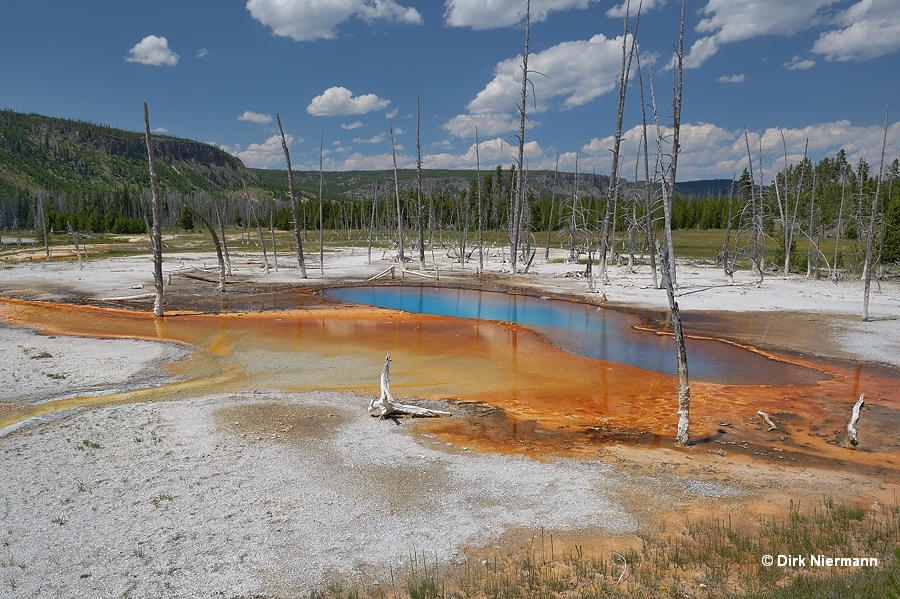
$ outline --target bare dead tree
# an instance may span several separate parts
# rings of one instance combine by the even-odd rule
[[[884,163],[890,116],[890,97],[889,95],[885,112],[884,132],[880,158],[879,169],[875,193],[872,199],[871,211],[869,217],[868,232],[865,259],[863,270],[864,293],[862,321],[869,321],[869,299],[873,264],[873,248],[875,233],[875,226],[884,175]]]
[[[627,84],[630,74],[631,65],[635,52],[635,38],[639,24],[642,0],[639,5],[634,31],[629,37],[630,5],[630,0],[626,0],[625,9],[624,26],[617,112],[616,129],[613,143],[611,172],[609,186],[600,233],[598,276],[601,280],[606,280],[607,274],[607,254],[609,250],[609,239],[610,213],[616,209],[619,193],[619,171],[620,153]],[[613,229],[615,229],[615,218],[613,218]]]
[[[664,249],[658,246],[662,276],[669,304],[676,345],[679,386],[678,397],[678,421],[675,444],[684,447],[690,445],[690,391],[687,354],[680,312],[674,295],[675,277],[674,253],[668,246]],[[679,152],[680,118],[682,103],[683,51],[685,13],[685,0],[682,0],[681,9],[679,41],[675,56],[675,65],[673,103],[673,137],[670,163],[667,167],[664,189],[664,206],[668,205],[668,213],[671,214],[671,204],[676,178],[677,160]],[[665,229],[667,242],[671,244],[671,218],[666,218]]]
[[[524,149],[525,141],[526,107],[528,96],[529,75],[528,62],[530,51],[530,6],[531,0],[527,0],[525,18],[525,45],[521,67],[522,73],[522,84],[518,107],[520,119],[518,138],[518,150],[516,162],[517,168],[517,179],[514,199],[510,219],[509,231],[511,260],[511,273],[516,275],[523,214],[525,210]]]
[[[814,217],[816,210],[817,171],[813,167],[809,215],[807,257],[807,269],[806,278],[811,279],[814,269],[818,279],[818,261],[820,252],[819,247],[821,224],[816,230],[815,242],[813,242]],[[813,251],[812,251],[814,244],[816,249],[815,254],[815,266],[813,263]]]
[[[374,232],[377,203],[377,190],[378,186],[377,183],[373,187],[373,196],[371,216],[368,234],[367,263],[371,264],[372,241]]]
[[[269,216],[270,232],[272,244],[273,264],[275,272],[278,272],[278,262],[277,251],[276,238],[274,224],[274,205],[269,211]]]
[[[476,165],[477,187],[477,206],[478,226],[477,233],[478,237],[479,259],[479,272],[483,271],[484,265],[484,244],[483,233],[484,221],[482,199],[482,182],[480,172],[480,164],[479,141],[478,129],[476,125],[475,131],[476,151]]]
[[[151,208],[152,216],[151,247],[154,272],[154,282],[155,296],[153,313],[155,317],[162,317],[164,313],[164,288],[163,284],[162,259],[161,210],[159,187],[155,164],[153,144],[151,138],[148,105],[144,101],[143,106],[145,129],[145,142],[148,154],[150,179],[151,183]]]
[[[657,275],[656,253],[654,250],[655,230],[653,222],[653,189],[654,185],[651,180],[649,164],[649,143],[645,95],[644,96],[643,78],[641,70],[640,54],[636,53],[642,116],[642,136],[644,175],[645,180],[644,199],[645,224],[647,243],[649,247],[650,261],[654,287],[658,289],[660,284]],[[648,75],[652,74],[648,70]]]
[[[320,140],[319,188],[318,199],[318,209],[319,225],[318,229],[319,239],[319,250],[320,274],[324,276],[324,246],[323,229],[324,225],[323,214],[323,185],[324,181],[323,160],[324,130]]]
[[[200,220],[207,228],[213,240],[216,251],[219,268],[219,281],[217,289],[220,293],[225,291],[226,277],[226,267],[221,243],[214,227],[210,221],[199,212],[189,205],[185,204],[185,208]]]
[[[417,119],[416,138],[417,192],[417,226],[419,253],[420,271],[426,271],[424,234],[425,224],[422,169],[422,159],[420,137],[420,99],[417,97]]]
[[[749,143],[749,138],[746,126],[744,129],[744,137],[748,155],[750,187],[751,221],[752,219],[750,259],[754,268],[757,272],[759,279],[759,283],[762,283],[764,275],[760,255],[760,245],[765,243],[760,238],[760,230],[757,225],[760,211],[758,205],[762,200],[757,201],[755,189],[756,184],[754,179],[753,170],[753,159]]]
[[[559,170],[559,152],[557,152],[553,186],[551,192],[551,204],[547,227],[547,238],[545,248],[545,260],[549,261],[551,237],[552,236],[555,199],[557,189]]]
[[[268,276],[270,268],[264,236],[262,230],[261,222],[258,216],[248,192],[247,199],[248,211],[252,219],[256,222],[260,245],[263,255],[264,273]]]
[[[849,165],[843,164],[841,167],[841,197],[838,215],[837,229],[835,235],[836,239],[834,256],[833,260],[831,277],[834,282],[837,282],[838,278],[837,268],[839,251],[842,231],[842,220],[844,209],[846,190],[847,169]]]
[[[232,270],[230,258],[230,254],[227,242],[224,220],[222,217],[222,211],[220,211],[218,204],[213,203],[213,205],[221,237],[222,247],[224,255],[227,276],[232,276]],[[227,199],[226,201],[226,209],[227,207]]]
[[[305,279],[307,276],[302,244],[302,238],[297,200],[294,191],[293,174],[288,147],[280,119],[280,115],[276,114],[276,118],[280,133],[282,146],[285,158],[288,177],[289,199],[291,206],[297,253],[299,267],[301,271],[301,277]]]
[[[398,259],[402,269],[405,264],[403,236],[403,224],[400,195],[397,171],[397,165],[396,154],[393,131],[391,122],[389,120],[389,128],[391,141],[395,189],[398,233],[399,251]]]

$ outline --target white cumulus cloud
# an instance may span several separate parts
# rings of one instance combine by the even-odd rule
[[[245,111],[242,115],[238,116],[236,120],[260,124],[268,124],[272,122],[272,117],[268,114],[263,114],[251,111]]]
[[[525,20],[525,3],[521,0],[445,0],[445,21],[449,26],[458,27],[469,27],[476,30],[482,30],[513,26]],[[574,9],[586,9],[589,4],[598,0],[531,0],[531,22],[537,22],[546,20],[550,13]]]
[[[529,69],[539,72],[529,78],[533,95],[529,97],[528,110],[532,118],[529,126],[536,126],[535,116],[550,108],[567,109],[582,105],[617,87],[621,65],[622,37],[610,39],[599,33],[590,39],[564,42],[529,56]],[[474,137],[476,125],[481,133],[488,136],[516,130],[519,123],[517,107],[521,94],[521,56],[499,62],[494,69],[494,77],[467,106],[467,114],[456,116],[442,126],[445,130],[458,137]],[[535,98],[538,111],[533,110]]]
[[[813,46],[812,51],[831,61],[863,61],[894,52],[900,49],[900,7],[895,0],[861,0],[855,4],[838,14],[834,22],[842,28],[821,34]]]
[[[354,138],[352,143],[359,144],[378,144],[384,142],[388,135],[385,134],[379,134],[369,138]]]
[[[741,83],[745,81],[745,74],[736,74],[734,75],[726,76],[722,76],[718,78],[718,82],[725,83]]]
[[[816,62],[810,59],[803,59],[799,55],[794,57],[789,61],[784,64],[785,68],[789,70],[806,70],[815,66]]]
[[[220,148],[239,158],[247,166],[253,168],[264,168],[279,167],[284,168],[284,154],[280,135],[273,135],[263,142],[250,144],[246,149],[241,149],[240,145],[232,146],[219,145]],[[291,134],[285,134],[285,140],[289,148],[294,143],[295,139]],[[296,143],[302,143],[303,139],[298,138]]]
[[[790,36],[804,28],[819,23],[824,17],[820,11],[838,2],[838,0],[794,0],[787,2],[780,0],[708,0],[707,4],[701,11],[704,16],[695,28],[697,32],[708,35],[697,40],[691,47],[685,59],[685,68],[696,68],[716,53],[721,45],[767,35],[779,35]]]
[[[376,94],[367,94],[354,97],[349,89],[342,87],[331,87],[318,96],[314,97],[307,108],[307,112],[314,116],[336,116],[359,115],[386,108],[391,101],[379,98]]]
[[[629,9],[631,17],[635,17],[640,4],[641,13],[643,14],[653,9],[661,6],[665,4],[666,0],[637,0],[632,0]],[[611,18],[624,18],[626,15],[626,8],[627,2],[622,1],[622,4],[615,6],[607,11],[606,15]]]
[[[169,48],[167,38],[153,35],[149,35],[144,38],[129,50],[125,58],[126,61],[155,66],[175,66],[179,60],[179,56]]]
[[[361,121],[356,121],[352,123],[344,123],[340,125],[340,128],[348,131],[357,129],[364,126]]]
[[[414,8],[402,6],[391,0],[248,0],[246,7],[252,17],[272,30],[276,36],[289,37],[296,41],[307,41],[336,38],[336,26],[349,19],[355,17],[371,22],[377,20],[410,24],[422,24],[422,15]]]

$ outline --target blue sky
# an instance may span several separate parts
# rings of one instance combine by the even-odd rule
[[[0,107],[142,130],[142,102],[148,101],[154,130],[222,146],[253,167],[284,168],[275,116],[280,113],[296,169],[318,169],[320,140],[324,137],[325,170],[384,169],[392,167],[389,122],[393,125],[400,167],[415,166],[416,101],[421,102],[421,143],[424,168],[475,168],[475,126],[483,169],[510,165],[515,151],[525,0],[156,0],[150,3],[121,0],[11,0],[4,3],[0,55]],[[686,17],[683,125],[679,180],[728,177],[746,167],[745,127],[754,156],[768,173],[782,164],[785,145],[790,161],[801,158],[808,139],[810,156],[817,160],[844,148],[853,162],[861,158],[877,164],[888,95],[894,89],[887,157],[900,157],[900,123],[894,117],[900,102],[900,0],[688,0]],[[526,150],[529,169],[552,169],[574,170],[577,152],[580,170],[609,173],[623,35],[622,5],[610,0],[532,0],[531,66],[544,75],[535,75]],[[645,74],[651,67],[661,125],[669,124],[672,87],[671,59],[678,34],[679,0],[644,0],[637,39]],[[636,71],[629,85],[625,119],[624,176],[633,179],[641,114]]]

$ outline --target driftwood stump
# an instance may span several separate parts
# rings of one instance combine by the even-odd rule
[[[389,386],[389,370],[391,359],[389,353],[386,357],[380,380],[380,397],[371,401],[368,408],[369,414],[374,417],[387,418],[394,416],[405,415],[425,417],[450,416],[450,412],[429,409],[417,406],[399,403],[395,401],[391,394]]]
[[[852,448],[856,448],[858,445],[857,428],[857,424],[859,420],[861,410],[865,403],[864,399],[866,394],[861,394],[853,408],[851,418],[847,426],[849,444]]]

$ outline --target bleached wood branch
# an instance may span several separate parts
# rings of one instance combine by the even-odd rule
[[[450,412],[430,409],[396,402],[391,394],[389,386],[389,377],[390,357],[389,353],[386,357],[380,381],[380,386],[381,390],[379,399],[371,401],[368,408],[369,414],[374,417],[386,418],[398,415],[407,415],[425,417],[450,416]]]
[[[392,266],[371,277],[366,280],[368,282],[385,276],[390,273],[392,280],[395,276],[395,266]]]
[[[760,410],[756,413],[771,427],[767,430],[770,431],[777,430],[778,428],[772,421],[767,413]]]
[[[847,426],[849,441],[850,445],[854,448],[858,446],[857,428],[857,424],[859,420],[861,410],[865,403],[864,399],[866,394],[861,394],[853,408],[851,418]]]

